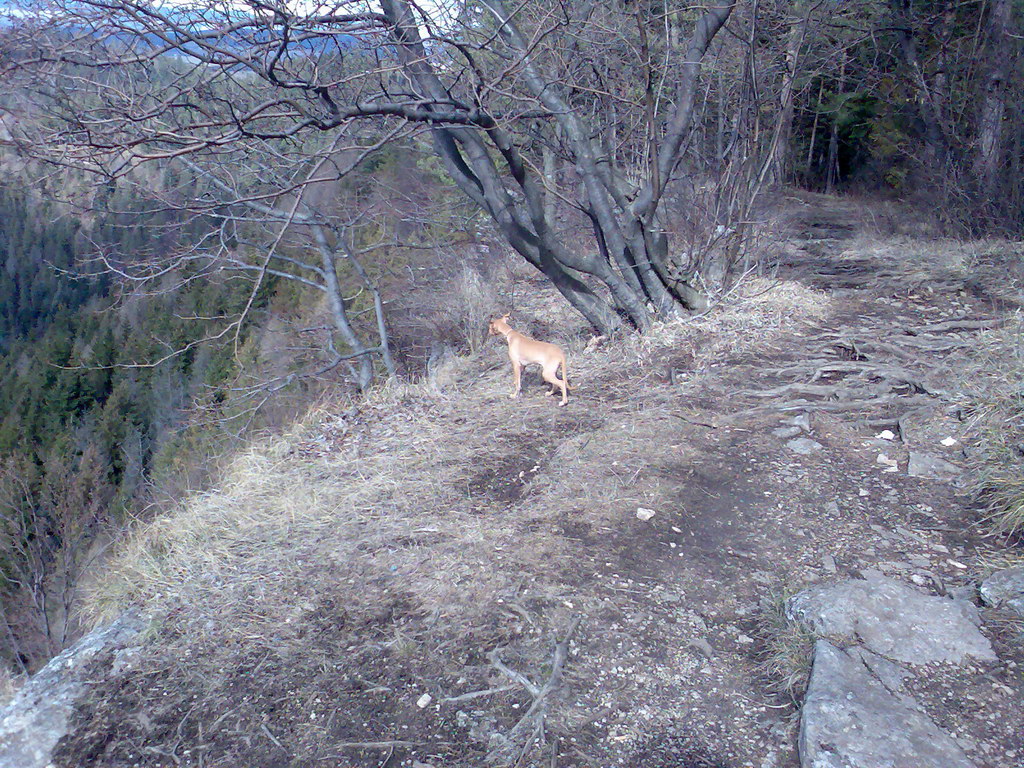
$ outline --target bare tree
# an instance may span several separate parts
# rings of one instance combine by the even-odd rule
[[[701,95],[699,86],[705,53],[734,10],[736,0],[720,0],[693,14],[690,40],[680,43],[681,15],[657,4],[535,2],[515,5],[498,0],[454,3],[428,11],[407,0],[382,0],[379,9],[360,1],[295,6],[254,0],[243,9],[234,3],[209,2],[153,6],[122,0],[55,1],[46,14],[8,34],[6,76],[32,79],[45,98],[44,133],[20,136],[25,147],[65,163],[118,179],[143,164],[185,156],[222,156],[238,143],[330,145],[310,136],[332,136],[355,122],[369,123],[378,136],[426,127],[434,149],[457,186],[491,217],[511,247],[546,275],[571,304],[601,331],[614,331],[624,321],[643,329],[654,317],[702,306],[704,297],[694,265],[670,250],[663,202],[686,150]],[[569,248],[561,239],[547,196],[554,195],[586,217],[594,236],[588,248]],[[553,152],[565,172],[545,175],[543,152]],[[622,88],[603,90],[592,87],[599,77]]]
[[[93,548],[96,530],[113,493],[105,478],[105,470],[95,448],[91,446],[75,458],[59,452],[51,457],[37,483],[32,481],[31,474],[10,459],[0,463],[0,570],[4,589],[0,590],[4,612],[14,607],[16,614],[30,618],[15,630],[8,625],[6,641],[16,658],[37,656],[42,661],[62,650],[75,635],[75,614],[81,576],[96,553]]]

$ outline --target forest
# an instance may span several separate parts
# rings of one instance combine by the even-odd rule
[[[1024,226],[1024,9],[1016,0],[753,0],[691,5],[664,0],[597,2],[470,0],[419,5],[409,2],[139,4],[122,0],[10,1],[0,8],[0,267],[0,591],[5,619],[0,654],[11,668],[31,671],[78,636],[75,604],[82,575],[128,525],[208,482],[214,459],[256,429],[283,424],[283,417],[256,416],[257,406],[292,396],[283,413],[313,402],[326,384],[356,394],[390,380],[422,377],[427,353],[413,348],[399,316],[404,271],[435,269],[447,280],[461,268],[455,234],[487,230],[556,289],[597,333],[624,334],[705,309],[745,276],[772,270],[771,233],[761,214],[783,188],[906,202],[925,212],[947,236],[1020,235]],[[459,350],[476,343],[449,324],[444,341]]]

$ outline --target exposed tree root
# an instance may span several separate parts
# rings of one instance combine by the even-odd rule
[[[544,741],[545,723],[550,701],[550,695],[560,686],[564,665],[568,657],[569,644],[581,621],[581,617],[576,617],[563,639],[557,643],[553,654],[550,674],[546,682],[539,688],[523,675],[511,669],[501,662],[495,650],[488,654],[488,658],[496,669],[525,688],[535,699],[528,710],[510,731],[501,744],[488,754],[486,761],[491,764],[511,763],[518,766],[534,744]]]
[[[960,330],[981,330],[1000,327],[1006,320],[1001,318],[989,318],[973,320],[961,319],[936,323],[914,329],[907,329],[907,333],[913,335],[932,333],[943,333]]]

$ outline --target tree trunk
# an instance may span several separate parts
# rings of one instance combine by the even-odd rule
[[[356,375],[356,384],[361,391],[368,389],[373,379],[373,363],[370,351],[365,348],[349,322],[336,270],[334,251],[329,244],[322,227],[313,225],[313,230],[320,256],[326,293],[331,316],[338,334],[350,348],[351,352],[358,355],[353,365]]]
[[[945,166],[949,149],[949,142],[942,123],[943,108],[937,91],[930,85],[920,62],[917,51],[917,31],[911,0],[892,0],[893,25],[896,31],[900,52],[907,70],[907,75],[916,95],[919,116],[925,128],[925,144],[928,160],[933,170],[939,171]]]
[[[678,161],[693,118],[695,92],[704,53],[733,10],[735,0],[722,0],[723,6],[709,8],[699,20],[685,52],[671,109],[657,157],[650,160],[651,174],[636,187],[613,161],[617,139],[613,134],[597,132],[565,98],[561,84],[552,81],[533,60],[532,47],[501,0],[481,0],[497,22],[499,38],[518,59],[518,74],[535,100],[551,116],[582,185],[581,208],[593,224],[598,253],[581,255],[567,250],[552,233],[552,210],[543,192],[548,170],[539,171],[522,156],[513,138],[496,122],[484,116],[476,126],[436,123],[432,132],[435,150],[458,187],[491,216],[512,247],[547,276],[566,299],[600,331],[608,334],[621,326],[624,315],[634,327],[647,328],[654,316],[671,317],[679,306],[700,307],[702,298],[694,286],[669,279],[668,250],[658,218],[658,203]],[[399,60],[412,86],[427,101],[442,104],[458,103],[433,70],[408,0],[383,0],[382,8],[391,26]],[[595,292],[581,278],[587,274],[607,287],[610,300]],[[499,168],[494,154],[508,167],[507,173]]]
[[[1006,82],[1011,61],[1009,29],[1010,25],[1011,5],[1009,0],[990,0],[987,30],[991,68],[985,79],[978,119],[978,138],[974,165],[976,174],[984,194],[989,197],[995,192],[1002,156],[1003,124],[1006,107]]]
[[[806,32],[809,17],[805,14],[791,23],[787,37],[787,43],[785,55],[785,67],[780,98],[780,112],[772,155],[772,180],[777,184],[783,184],[787,177],[791,147],[791,139],[794,114],[794,83],[796,76],[799,54]]]
[[[839,179],[838,136],[838,123],[834,114],[831,119],[828,153],[826,164],[826,181],[825,190],[826,194],[831,194]],[[842,55],[837,92],[837,97],[841,97],[845,89],[847,56],[844,48]]]

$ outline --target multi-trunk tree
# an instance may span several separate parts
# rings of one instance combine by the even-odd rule
[[[452,181],[490,217],[511,248],[544,273],[573,306],[598,329],[610,333],[625,324],[644,329],[654,319],[704,305],[701,277],[690,255],[672,252],[663,201],[679,170],[702,101],[701,74],[705,56],[734,9],[735,0],[715,0],[701,9],[681,10],[664,3],[547,2],[509,3],[499,0],[422,5],[402,0],[316,4],[203,2],[150,5],[129,0],[58,2],[40,16],[14,25],[6,34],[5,74],[36,89],[38,121],[20,123],[14,133],[24,149],[114,179],[131,175],[143,164],[189,159],[220,177],[212,188],[244,200],[249,212],[308,227],[315,249],[321,249],[320,235],[297,190],[314,181],[337,135],[357,129],[368,146],[406,132],[428,139]],[[237,191],[228,179],[232,155],[240,149],[270,154],[299,151],[307,156],[281,187]],[[586,218],[592,234],[589,244],[565,243],[551,198]]]

